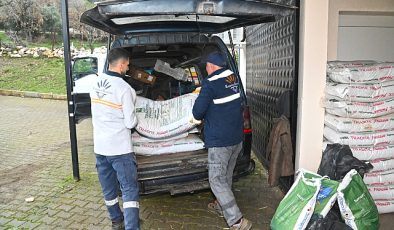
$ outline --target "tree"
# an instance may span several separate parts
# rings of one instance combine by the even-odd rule
[[[44,6],[42,9],[43,23],[43,28],[44,32],[50,32],[51,36],[51,47],[53,51],[54,47],[54,46],[56,42],[56,38],[57,34],[61,31],[61,18],[59,13],[59,9],[54,5],[50,5]]]
[[[73,30],[73,36],[78,36],[81,41],[83,47],[85,39],[92,53],[94,48],[92,44],[96,41],[104,38],[103,33],[100,31],[88,25],[81,23],[80,20],[82,13],[89,9],[90,9],[95,6],[93,5],[91,1],[85,0],[70,0],[69,5],[70,3],[70,12],[69,10],[70,18],[70,26]]]
[[[2,0],[1,4],[3,5],[1,15],[2,15],[2,19],[6,28],[11,31],[16,31],[20,35],[24,36],[27,41],[32,41],[33,37],[39,34],[41,26],[43,22],[40,7],[37,1],[31,0]]]

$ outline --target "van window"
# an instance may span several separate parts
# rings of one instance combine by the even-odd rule
[[[76,58],[74,61],[72,72],[73,72],[73,77],[74,81],[79,79],[87,75],[92,74],[97,74],[98,70],[98,67],[97,58],[93,57],[85,57],[83,58]]]

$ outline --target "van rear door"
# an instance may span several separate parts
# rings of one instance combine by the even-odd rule
[[[276,17],[280,17],[290,14],[292,11],[291,7],[271,2],[259,0],[250,1],[246,0],[157,0],[131,1],[122,1],[116,0],[99,3],[94,8],[83,13],[81,17],[81,22],[115,35],[124,35],[132,33],[173,32],[197,32],[210,34],[223,32],[230,29],[262,23],[275,21]]]

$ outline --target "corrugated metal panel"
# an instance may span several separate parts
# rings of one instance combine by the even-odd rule
[[[265,157],[266,148],[273,122],[273,118],[281,116],[277,105],[280,97],[286,92],[290,92],[290,96],[294,97],[295,90],[296,68],[296,36],[298,36],[296,30],[296,13],[292,15],[284,17],[273,23],[259,25],[248,27],[246,31],[247,43],[246,53],[247,61],[247,69],[246,80],[248,101],[251,109],[251,113],[253,132],[253,142],[252,149],[263,162],[267,163]],[[287,106],[293,108],[284,108],[289,110],[291,115],[295,113],[296,106],[292,107],[291,101]],[[293,131],[295,131],[295,127],[292,127]]]

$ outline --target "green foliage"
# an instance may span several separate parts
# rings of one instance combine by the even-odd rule
[[[59,13],[59,9],[57,9],[57,7],[53,5],[47,5],[42,8],[43,22],[43,28],[44,32],[52,32],[59,33],[61,30],[61,18]]]
[[[11,42],[11,40],[6,34],[4,31],[0,31],[0,41],[3,43],[7,43]]]
[[[27,91],[31,91],[45,93],[66,94],[66,82],[63,59],[53,58],[10,58],[0,57],[0,89],[5,89]]]
[[[79,58],[74,61],[73,69],[73,73],[75,76],[75,80],[77,79],[79,75],[85,75],[95,73],[97,73],[97,58],[93,58],[90,57],[86,58]]]

